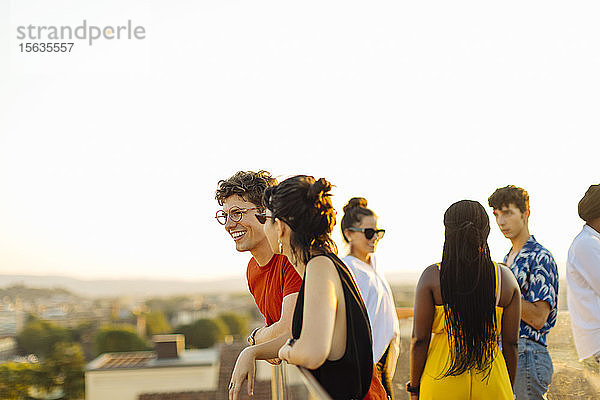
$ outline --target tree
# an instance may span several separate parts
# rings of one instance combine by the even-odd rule
[[[148,336],[150,337],[157,334],[166,334],[171,332],[172,328],[170,324],[167,321],[163,312],[157,311],[153,311],[145,314],[146,322],[146,331]]]
[[[91,321],[86,321],[78,323],[78,325],[70,329],[70,333],[72,338],[74,342],[80,343],[86,340],[87,336],[88,336],[96,330],[98,329],[98,323]]]
[[[34,375],[39,367],[40,366],[36,364],[18,363],[9,362],[9,363],[0,364],[0,398],[7,400],[20,400],[28,398],[29,387],[34,383]]]
[[[71,333],[66,329],[55,325],[46,321],[42,321],[37,319],[30,319],[26,324],[21,332],[17,336],[17,341],[22,350],[27,353],[31,353],[43,358],[47,357],[53,352],[55,344],[62,342],[72,342]]]
[[[70,329],[71,335],[73,339],[73,342],[80,344],[84,354],[84,357],[88,360],[93,359],[95,355],[94,342],[94,338],[100,326],[100,323],[96,321],[85,321],[80,323],[75,327]]]
[[[84,393],[84,375],[85,361],[81,347],[77,344],[58,343],[55,347],[54,351],[42,366],[42,369],[54,383],[62,388],[64,399],[78,399],[82,397]]]
[[[101,329],[95,336],[95,347],[97,355],[104,353],[111,352],[143,351],[151,349],[146,342],[146,341],[137,335],[133,327],[121,326],[108,326]]]
[[[227,328],[223,322],[219,319],[212,320],[210,319],[199,319],[191,324],[182,326],[177,328],[177,333],[185,334],[186,348],[208,348],[213,346],[218,342],[223,341],[224,337],[227,332]]]
[[[222,313],[217,317],[227,326],[228,334],[230,335],[238,337],[247,333],[247,318],[239,314],[232,312],[228,312],[226,313]]]
[[[52,353],[41,363],[10,363],[0,364],[0,399],[16,400],[30,399],[29,394],[30,389],[34,389],[40,393],[50,393],[57,389],[62,393],[61,399],[66,400],[82,398],[84,393],[84,373],[85,361],[79,344],[60,343],[56,344]]]

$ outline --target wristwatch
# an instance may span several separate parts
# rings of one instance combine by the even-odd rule
[[[412,386],[410,380],[406,383],[406,391],[412,394],[417,394],[418,396],[420,389],[420,385],[414,386]]]
[[[257,332],[260,328],[261,327],[258,327],[254,329],[248,337],[247,340],[250,345],[253,346],[255,345],[255,336]]]

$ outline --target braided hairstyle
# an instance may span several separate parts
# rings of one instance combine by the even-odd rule
[[[336,212],[332,205],[330,191],[332,186],[324,177],[317,180],[312,176],[298,175],[287,179],[277,185],[269,187],[264,191],[263,202],[265,207],[271,211],[274,217],[283,221],[289,225],[292,230],[290,240],[294,261],[302,261],[305,265],[315,254],[324,253],[337,253],[337,247],[330,235],[336,222]]]
[[[495,298],[495,268],[490,256],[487,240],[490,230],[489,219],[482,205],[475,201],[463,200],[451,205],[444,214],[445,238],[440,273],[441,293],[445,316],[445,326],[450,342],[450,364],[443,376],[457,376],[472,368],[485,373],[488,378],[497,348]]]

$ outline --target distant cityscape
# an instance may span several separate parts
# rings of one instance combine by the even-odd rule
[[[165,393],[171,390],[163,379],[152,378],[158,367],[167,368],[161,373],[168,375],[169,368],[178,367],[180,381],[185,375],[182,368],[191,368],[188,381],[175,384],[172,390],[186,388],[214,399],[217,381],[226,379],[249,331],[265,323],[247,288],[244,277],[205,282],[131,280],[119,281],[87,281],[61,277],[2,275],[0,279],[0,397],[8,399],[96,399],[114,397],[106,391],[120,390],[120,399],[129,391],[131,399],[148,398],[150,392]],[[411,306],[414,282],[407,285],[393,286],[398,306]],[[177,348],[169,357],[162,359],[159,349],[165,342]],[[126,372],[136,371],[146,377],[140,381],[138,390]],[[270,369],[262,365],[265,382],[270,378]],[[102,379],[111,373],[110,386]],[[265,384],[265,393],[269,392],[269,385]]]
[[[47,399],[88,398],[85,392],[89,390],[84,383],[86,366],[91,365],[90,370],[105,369],[105,360],[108,354],[128,352],[143,352],[135,359],[154,360],[157,356],[155,349],[157,336],[178,333],[187,355],[181,352],[181,359],[201,360],[205,365],[208,359],[213,368],[216,361],[214,354],[207,358],[208,351],[220,343],[241,342],[249,330],[264,322],[244,284],[236,285],[229,281],[224,288],[215,283],[205,294],[200,294],[198,287],[195,294],[184,294],[192,289],[192,284],[182,282],[180,290],[171,290],[171,281],[156,291],[172,295],[143,295],[140,289],[146,282],[114,282],[110,283],[88,282],[94,290],[75,280],[59,278],[45,278],[47,286],[57,284],[55,288],[29,286],[19,283],[0,288],[0,399]],[[30,281],[24,277],[11,277],[3,276],[3,280],[12,279],[16,282]],[[64,288],[79,284],[76,292]],[[199,355],[191,357],[195,350]],[[146,284],[146,294],[150,288]],[[99,296],[101,292],[109,295]],[[82,295],[87,291],[90,296]]]
[[[253,328],[265,324],[242,278],[212,282],[142,281],[82,281],[70,278],[10,276],[0,276],[0,283],[9,283],[0,287],[0,399],[96,399],[119,398],[137,400],[184,399],[210,399],[221,398],[218,385],[228,378],[238,353],[244,346],[246,336]],[[399,274],[390,278],[396,306],[412,308],[417,275]],[[158,393],[173,393],[185,389],[196,397],[186,395],[161,397]],[[411,324],[407,321],[402,326],[402,336],[410,336]],[[268,382],[270,368],[264,364],[260,373]],[[559,307],[566,310],[566,291],[562,291]],[[179,372],[177,379],[162,379],[171,374],[175,366]],[[131,382],[131,372],[140,379],[136,385]],[[166,357],[159,350],[170,347]],[[264,383],[267,395],[270,386]]]
[[[74,294],[86,297],[109,297],[128,296],[141,297],[164,296],[184,294],[209,294],[214,293],[247,292],[247,286],[245,277],[242,273],[238,276],[228,278],[205,280],[193,280],[173,279],[169,280],[147,279],[115,279],[89,280],[58,276],[16,275],[0,274],[0,288],[16,285],[24,285],[37,288],[60,288],[65,289]],[[398,271],[385,274],[391,285],[416,284],[420,275],[420,271]]]

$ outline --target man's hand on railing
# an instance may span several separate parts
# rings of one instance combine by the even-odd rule
[[[267,362],[273,365],[277,365],[281,364],[282,360],[279,358],[274,358],[270,359],[266,359]]]
[[[239,398],[239,394],[245,381],[247,380],[247,392],[248,396],[253,396],[253,392],[256,367],[255,362],[256,358],[254,352],[254,347],[252,346],[244,349],[238,357],[232,374],[229,386],[229,400],[236,400]]]

